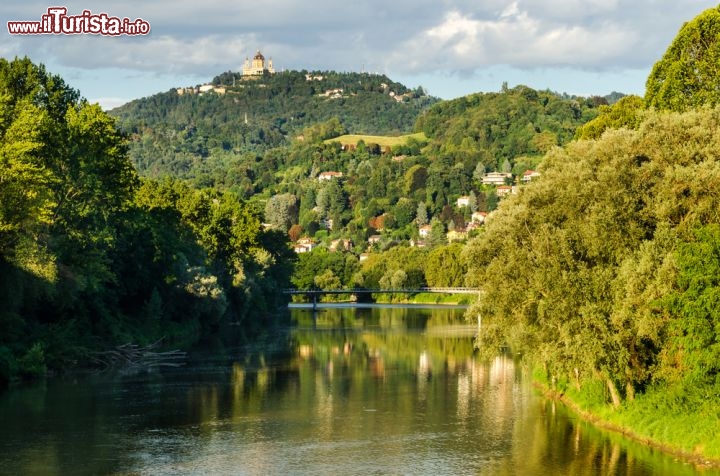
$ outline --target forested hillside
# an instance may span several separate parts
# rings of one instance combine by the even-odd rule
[[[288,71],[248,80],[235,73],[228,72],[215,77],[212,82],[214,89],[203,91],[200,87],[180,88],[133,101],[110,112],[118,120],[121,130],[131,135],[130,156],[142,176],[159,177],[193,178],[200,167],[226,167],[228,163],[252,163],[254,158],[272,148],[289,145],[307,127],[336,117],[341,124],[335,135],[351,132],[369,134],[397,134],[410,131],[419,112],[438,100],[424,94],[421,88],[412,91],[382,75],[351,73]]]
[[[450,157],[456,160],[472,160],[481,164],[487,170],[510,169],[529,157],[540,156],[555,146],[565,144],[572,139],[577,128],[597,116],[599,106],[607,106],[615,96],[582,98],[562,96],[548,91],[537,91],[521,85],[511,89],[505,85],[499,93],[479,93],[440,103],[421,115],[414,128],[432,138],[430,153]]]

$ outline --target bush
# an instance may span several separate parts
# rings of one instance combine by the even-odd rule
[[[46,376],[47,370],[44,352],[42,345],[38,342],[33,345],[18,361],[18,372],[21,377],[28,379],[34,379]]]

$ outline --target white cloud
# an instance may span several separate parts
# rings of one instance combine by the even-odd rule
[[[147,37],[122,38],[44,36],[36,37],[12,37],[6,33],[0,44],[0,52],[4,57],[23,56],[61,68],[53,72],[113,69],[135,72],[147,79],[171,74],[210,77],[229,69],[238,70],[244,59],[258,48],[273,58],[276,68],[299,69],[369,70],[395,75],[458,73],[464,77],[479,77],[483,69],[505,65],[520,71],[557,70],[557,75],[567,75],[569,70],[605,72],[648,69],[665,50],[683,22],[717,4],[710,0],[482,0],[394,0],[369,0],[343,3],[332,0],[265,0],[261,2],[238,2],[234,0],[183,0],[165,1],[127,0],[120,3],[91,0],[69,0],[63,3],[72,14],[87,10],[147,20],[153,29]],[[49,5],[38,0],[0,3],[0,18],[7,20],[38,20]],[[108,92],[97,96],[117,96],[118,92]],[[127,86],[138,78],[122,79]]]
[[[517,2],[513,2],[493,20],[475,19],[458,11],[449,12],[439,24],[411,38],[394,51],[392,61],[397,64],[400,57],[422,58],[422,62],[417,61],[408,63],[410,71],[422,69],[432,64],[451,70],[471,70],[496,64],[504,64],[522,68],[552,67],[559,66],[597,67],[617,61],[638,38],[636,32],[624,30],[613,24],[603,24],[593,27],[576,24],[549,23],[520,9]]]

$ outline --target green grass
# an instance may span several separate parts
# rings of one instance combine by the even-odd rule
[[[373,295],[377,303],[399,303],[422,304],[436,304],[469,305],[474,303],[476,299],[476,295],[462,294],[449,294],[427,293],[421,293],[407,296],[403,295],[383,294],[375,294]]]
[[[405,144],[410,137],[422,143],[427,142],[427,138],[423,132],[418,133],[396,136],[379,136],[355,134],[349,134],[326,140],[325,143],[338,142],[344,145],[356,145],[361,140],[368,144],[377,144],[383,147],[388,146],[390,147]]]
[[[650,388],[646,393],[637,395],[634,401],[624,401],[620,408],[614,409],[608,402],[607,391],[603,382],[599,381],[584,382],[580,390],[563,382],[556,387],[563,392],[562,400],[585,419],[602,428],[621,433],[630,438],[697,464],[720,466],[720,408],[717,395],[692,396],[692,390],[674,390],[661,386]],[[548,382],[542,372],[534,372],[533,378],[542,388],[549,388]]]

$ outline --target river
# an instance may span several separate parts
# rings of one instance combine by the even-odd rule
[[[0,474],[232,475],[312,474],[343,475],[389,474],[576,475],[717,475],[716,471],[700,472],[661,453],[582,423],[562,406],[538,396],[512,355],[499,355],[488,363],[473,356],[473,328],[462,321],[463,308],[385,307],[343,307],[323,309],[314,317],[308,309],[292,309],[293,326],[250,345],[193,352],[187,366],[136,373],[118,373],[55,379],[0,394]]]

